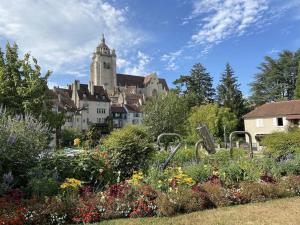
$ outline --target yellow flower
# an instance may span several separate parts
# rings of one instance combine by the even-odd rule
[[[60,188],[63,189],[72,188],[70,189],[75,189],[81,186],[81,181],[74,178],[66,178],[65,182],[60,185]]]
[[[142,172],[138,172],[134,171],[132,176],[130,180],[127,182],[134,185],[137,185],[144,179],[143,174]]]
[[[81,142],[82,141],[78,138],[75,138],[74,141],[74,146],[79,146]]]

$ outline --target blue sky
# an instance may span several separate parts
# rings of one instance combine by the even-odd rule
[[[7,41],[16,41],[19,46],[21,55],[28,51],[36,57],[44,70],[51,69],[53,73],[49,81],[50,86],[56,85],[63,86],[78,78],[85,84],[89,78],[89,67],[91,55],[99,42],[103,32],[106,37],[107,43],[111,48],[115,48],[118,58],[118,72],[139,75],[145,75],[152,72],[156,72],[167,80],[168,84],[172,87],[172,82],[181,75],[188,73],[193,64],[201,62],[214,77],[214,82],[216,86],[226,63],[230,63],[234,69],[245,95],[249,95],[249,84],[253,79],[259,65],[267,54],[276,58],[279,51],[286,49],[294,51],[300,47],[300,0],[172,0],[64,0],[16,0],[12,1],[0,0],[0,47],[4,47]]]

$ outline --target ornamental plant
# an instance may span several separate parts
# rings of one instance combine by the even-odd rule
[[[135,186],[140,184],[143,180],[144,179],[143,172],[139,171],[140,172],[134,171],[132,176],[131,179],[128,180],[128,183]]]
[[[108,157],[110,166],[113,171],[120,171],[120,176],[121,180],[125,180],[125,179],[130,177],[134,171],[144,171],[148,168],[150,159],[153,153],[154,153],[154,149],[152,145],[149,138],[148,133],[145,127],[138,125],[127,125],[126,127],[114,131],[103,140],[103,144],[108,150]]]
[[[82,141],[78,138],[75,138],[74,141],[74,146],[80,147],[79,146],[81,142]]]

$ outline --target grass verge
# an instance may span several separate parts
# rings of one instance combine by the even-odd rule
[[[300,197],[294,197],[292,198],[287,198],[260,203],[256,203],[231,207],[227,207],[203,211],[171,217],[140,218],[134,219],[121,219],[105,221],[97,224],[100,225],[174,225],[238,225],[295,225],[300,223]]]

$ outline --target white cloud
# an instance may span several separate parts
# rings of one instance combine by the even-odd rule
[[[73,72],[78,68],[89,65],[88,58],[95,49],[100,40],[101,33],[104,32],[109,45],[121,51],[126,51],[141,42],[144,38],[143,33],[130,27],[126,19],[128,12],[128,8],[117,8],[104,0],[35,0],[22,0],[6,1],[2,0],[0,3],[0,37],[17,42],[22,53],[30,51],[39,61],[43,68],[63,72],[70,68]]]
[[[201,23],[198,32],[191,36],[191,44],[199,44],[209,46],[217,44],[230,37],[234,35],[242,35],[246,32],[249,27],[254,25],[258,23],[262,18],[264,14],[268,8],[267,0],[196,0],[194,3],[194,7],[191,16],[187,19],[192,19],[197,18],[201,16]]]
[[[124,61],[123,64],[125,68],[124,69],[124,73],[128,74],[137,75],[145,75],[149,73],[149,72],[146,67],[150,62],[152,60],[151,57],[144,53],[140,51],[137,52],[137,57],[133,57],[136,58],[136,62],[133,63],[132,61]]]
[[[166,69],[166,70],[173,71],[177,70],[178,69],[177,60],[181,55],[182,55],[183,51],[181,48],[180,50],[166,54],[165,54],[161,57],[161,61],[166,62],[167,62]]]

